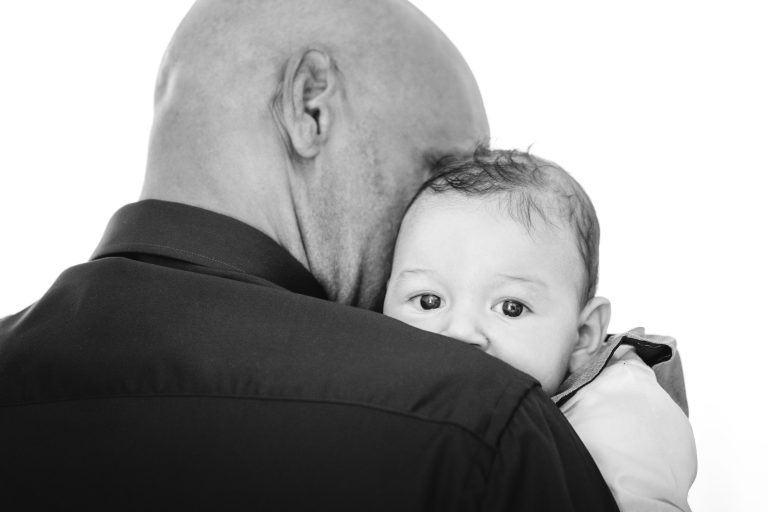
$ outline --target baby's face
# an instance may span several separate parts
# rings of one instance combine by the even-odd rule
[[[566,373],[570,356],[577,341],[580,309],[579,294],[583,271],[571,230],[564,226],[549,226],[537,219],[531,232],[510,217],[500,200],[492,197],[470,198],[454,193],[434,194],[427,192],[416,201],[404,219],[397,243],[383,313],[419,328],[452,337],[471,344],[538,379],[545,391],[553,395]]]

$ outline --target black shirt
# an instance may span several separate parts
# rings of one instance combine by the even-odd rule
[[[597,468],[565,419],[532,378],[462,343],[416,329],[382,315],[329,302],[317,281],[290,255],[264,234],[234,219],[186,205],[150,200],[129,205],[116,212],[91,262],[67,269],[37,303],[0,323],[0,509],[148,509],[360,510],[537,510],[617,510]]]

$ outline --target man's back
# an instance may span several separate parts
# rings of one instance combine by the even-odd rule
[[[530,378],[472,349],[363,310],[340,306],[313,296],[323,293],[310,274],[266,236],[232,219],[174,203],[147,201],[128,206],[116,215],[93,261],[67,270],[42,299],[22,313],[0,320],[0,476],[4,489],[0,499],[17,505],[84,506],[108,509],[165,504],[210,508],[244,503],[265,510],[493,510],[510,507],[522,510],[613,510],[614,504],[592,461],[564,419]]]

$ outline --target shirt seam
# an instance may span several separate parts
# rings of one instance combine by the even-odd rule
[[[536,386],[529,386],[512,409],[507,419],[496,440],[496,446],[500,445],[501,439],[518,412],[523,403],[528,397],[534,388]],[[489,498],[488,487],[490,484],[490,479],[498,460],[501,450],[496,447],[492,447],[493,451],[493,456],[490,464],[488,473],[486,476],[484,498],[481,506],[481,510],[486,510],[486,502]],[[501,400],[511,386],[511,384],[505,388],[499,399],[499,402]]]
[[[110,244],[99,252],[99,255],[93,259],[97,259],[110,256],[116,253],[122,252],[126,249],[142,247],[149,247],[165,249],[185,255],[189,255],[222,265],[230,269],[238,271],[243,273],[247,273],[244,269],[221,260],[195,252],[166,245],[141,242],[125,242],[121,243],[114,243]]]
[[[21,407],[93,400],[101,400],[141,398],[216,398],[260,401],[323,404],[368,409],[436,424],[451,426],[467,433],[482,445],[494,452],[494,461],[497,449],[493,446],[480,435],[469,428],[456,422],[431,418],[419,414],[391,409],[385,407],[354,402],[347,402],[336,400],[320,400],[280,397],[267,397],[232,395],[216,394],[189,394],[178,393],[174,394],[126,394],[100,395],[9,403],[0,403],[0,408]],[[495,406],[491,413],[497,411]],[[514,408],[515,412],[519,405]]]

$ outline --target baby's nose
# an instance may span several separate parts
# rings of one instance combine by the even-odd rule
[[[489,346],[489,341],[482,331],[480,327],[473,322],[465,319],[459,319],[451,322],[441,334],[448,336],[476,347],[484,351],[488,350]]]

